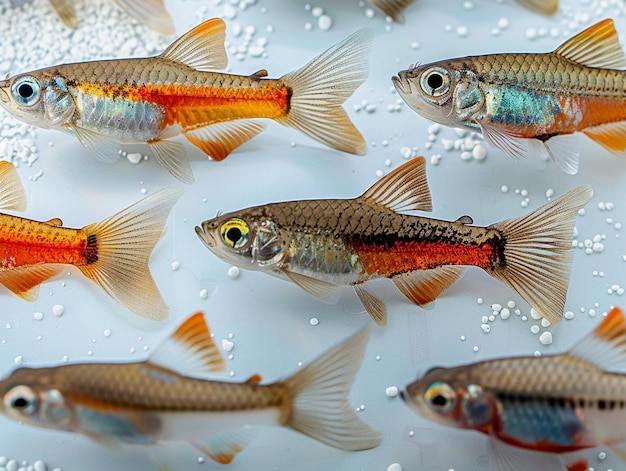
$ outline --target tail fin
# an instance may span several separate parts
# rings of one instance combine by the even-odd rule
[[[406,8],[415,2],[415,0],[369,0],[372,4],[380,9],[388,16],[392,18],[395,22],[403,23],[404,19],[402,13]]]
[[[506,221],[490,226],[504,233],[505,244],[504,249],[504,264],[497,266],[491,275],[511,286],[523,298],[543,317],[554,325],[562,319],[569,280],[572,257],[572,243],[575,220],[578,211],[588,203],[592,196],[591,186],[583,185],[572,190],[553,201],[520,218]]]
[[[341,106],[366,79],[369,67],[368,63],[372,40],[372,32],[368,29],[361,29],[340,43],[333,46],[300,69],[285,75],[280,79],[293,90],[288,115],[276,119],[282,124],[296,129],[308,136],[335,149],[354,154],[364,154],[367,147],[362,136],[353,124]]]
[[[291,395],[291,412],[287,420],[286,425],[325,444],[339,449],[351,451],[369,449],[377,446],[381,440],[380,434],[369,427],[357,416],[347,399],[350,389],[363,357],[369,337],[369,329],[365,328],[337,346],[322,355],[284,382]]]
[[[86,276],[97,284],[114,299],[124,306],[142,317],[154,320],[161,320],[167,317],[168,309],[159,292],[148,268],[148,261],[154,247],[161,237],[168,216],[173,206],[182,194],[180,189],[168,188],[154,193],[113,216],[99,223],[92,224],[83,228],[88,237],[87,253],[93,258],[94,262],[78,267]]]

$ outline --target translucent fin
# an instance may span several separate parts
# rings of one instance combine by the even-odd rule
[[[202,312],[197,312],[186,320],[169,338],[156,349],[150,358],[149,362],[167,369],[175,371],[188,376],[204,375],[211,372],[223,371],[226,366],[224,359],[214,342]]]
[[[44,222],[47,224],[56,227],[60,227],[63,225],[63,221],[59,218],[53,218]]]
[[[554,52],[571,60],[590,67],[609,68],[621,69],[626,68],[626,57],[620,45],[618,36],[612,19],[605,19],[588,28],[570,39],[557,48]]]
[[[6,161],[0,161],[0,209],[15,211],[24,211],[27,206],[26,194],[18,172],[13,163]]]
[[[467,215],[464,215],[460,217],[454,222],[456,222],[463,225],[470,225],[474,223],[473,219],[471,216]]]
[[[503,151],[513,158],[520,159],[529,158],[529,150],[527,140],[529,139],[511,135],[501,131],[493,126],[486,124],[479,123],[483,137],[488,144]]]
[[[572,190],[555,200],[538,208],[522,218],[500,222],[489,227],[501,232],[505,241],[503,265],[495,267],[491,275],[509,285],[543,317],[553,324],[557,324],[562,318],[569,280],[572,256],[572,243],[575,220],[579,210],[587,204],[592,195],[591,186],[583,185]]]
[[[354,290],[356,294],[366,311],[378,326],[383,327],[387,326],[387,312],[385,303],[379,298],[374,295],[360,285],[354,285]]]
[[[82,127],[72,126],[70,128],[81,143],[97,160],[108,163],[113,163],[118,160],[120,147],[120,143],[101,134]]]
[[[400,23],[404,23],[404,18],[402,14],[405,9],[409,6],[415,2],[415,0],[369,0],[373,5],[383,11],[386,15],[390,17],[395,21]]]
[[[254,431],[248,427],[241,430],[224,432],[213,436],[207,439],[205,443],[195,442],[194,446],[203,453],[215,461],[221,464],[229,464],[235,457],[239,453],[248,445],[254,435]]]
[[[520,4],[527,8],[545,15],[552,15],[556,13],[558,9],[559,0],[517,0]]]
[[[226,26],[223,20],[217,18],[213,18],[202,23],[186,33],[173,42],[162,54],[158,56],[159,58],[181,63],[200,71],[222,70],[227,67],[228,60],[224,44],[225,40],[225,32]]]
[[[202,150],[214,160],[220,161],[226,158],[233,150],[251,139],[264,130],[266,126],[262,123],[251,120],[243,120],[241,121],[227,121],[214,124],[190,131],[184,133],[185,137],[193,144]]]
[[[589,462],[586,458],[581,458],[573,462],[566,463],[566,467],[567,471],[588,471],[589,467]]]
[[[422,306],[433,301],[444,291],[457,281],[463,274],[465,269],[461,267],[445,266],[429,270],[421,270],[398,275],[391,278],[398,289],[410,300],[417,305]]]
[[[596,329],[581,340],[572,350],[569,354],[595,365],[604,370],[611,371],[622,371],[626,370],[626,320],[622,311],[618,308],[613,308],[606,317]]]
[[[339,298],[339,290],[337,285],[321,280],[287,270],[283,270],[281,273],[285,275],[289,280],[308,293],[316,298],[328,303],[336,303]]]
[[[558,454],[550,453],[542,453],[515,447],[500,441],[492,435],[489,439],[490,456],[497,465],[492,468],[502,471],[539,470],[548,470],[555,471],[563,469],[563,462]]]
[[[93,249],[97,258],[95,262],[78,267],[86,276],[97,284],[115,300],[130,310],[143,317],[153,320],[162,320],[167,317],[168,309],[159,292],[149,271],[148,263],[152,250],[161,237],[168,216],[173,206],[183,193],[178,189],[170,188],[161,190],[143,199],[104,221],[87,226],[83,230],[93,242]]]
[[[608,150],[612,153],[622,156],[626,156],[626,122],[622,121],[623,122],[609,123],[591,127],[584,130],[583,133]]]
[[[20,267],[4,271],[0,271],[0,283],[8,289],[19,296],[23,299],[31,302],[37,299],[39,292],[39,285],[44,282],[57,275],[62,271],[64,266],[52,264],[46,265],[36,265]]]
[[[565,134],[552,137],[543,143],[550,154],[550,157],[565,173],[573,175],[578,173],[579,169],[580,149],[576,135],[572,134]]]
[[[189,184],[193,183],[194,179],[187,152],[182,144],[174,141],[163,140],[153,141],[148,143],[159,163],[174,177],[185,184]]]
[[[171,35],[175,34],[175,30],[173,20],[165,8],[163,0],[114,0],[116,4],[131,16],[146,26],[164,35]]]
[[[76,11],[74,5],[74,0],[49,0],[50,4],[56,12],[62,21],[67,27],[71,29],[75,29],[77,25],[77,18]]]
[[[364,193],[360,198],[370,199],[374,202],[396,212],[409,211],[432,211],[432,202],[426,175],[426,159],[421,156],[410,160],[379,180]]]
[[[297,71],[287,74],[280,79],[292,90],[289,113],[284,117],[275,119],[282,124],[296,129],[308,136],[330,147],[353,154],[364,154],[367,147],[362,136],[350,120],[345,111],[341,106],[364,81],[368,73],[368,63],[373,33],[368,29],[361,29],[340,43],[330,48]]]
[[[291,399],[291,410],[285,425],[316,440],[338,449],[350,451],[370,449],[378,446],[381,441],[381,435],[372,429],[359,418],[348,401],[348,396],[363,357],[369,337],[369,329],[365,328],[320,356],[311,363],[300,370],[284,382]]]

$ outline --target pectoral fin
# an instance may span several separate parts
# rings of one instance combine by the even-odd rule
[[[563,462],[558,454],[548,453],[541,453],[515,447],[502,442],[491,435],[489,440],[490,456],[496,464],[493,468],[503,471],[536,470],[559,470],[563,469]]]
[[[339,298],[339,290],[337,285],[321,280],[287,270],[283,270],[282,273],[291,281],[311,295],[327,303],[336,303]]]
[[[379,298],[368,291],[360,285],[354,285],[354,290],[366,311],[378,326],[383,327],[387,326],[387,312],[385,303]]]
[[[402,274],[392,277],[392,280],[398,289],[410,300],[414,303],[421,306],[433,301],[444,291],[457,281],[463,274],[465,269],[461,267],[444,266],[429,270],[421,270]]]
[[[18,211],[25,211],[27,203],[25,191],[17,170],[11,162],[5,161],[0,161],[0,209]]]
[[[202,150],[214,160],[220,161],[226,158],[233,150],[254,137],[266,128],[264,124],[251,120],[244,120],[242,121],[227,121],[206,126],[192,131],[188,131],[184,133],[185,137],[193,144]]]
[[[77,126],[69,126],[83,146],[89,150],[95,158],[103,162],[110,163],[116,162],[119,156],[120,144],[116,141],[109,138],[101,134],[88,129]]]
[[[39,291],[39,285],[44,282],[60,273],[63,267],[62,265],[48,264],[43,264],[39,265],[34,265],[15,268],[5,271],[0,271],[0,284],[27,301],[33,301],[37,298]]]

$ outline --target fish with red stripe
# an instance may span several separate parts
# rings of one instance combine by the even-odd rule
[[[193,182],[193,175],[184,145],[168,139],[181,134],[215,160],[223,160],[236,148],[255,136],[266,127],[258,118],[269,118],[293,128],[330,147],[353,154],[365,154],[366,144],[342,107],[343,103],[366,78],[372,38],[371,30],[363,29],[325,51],[302,68],[276,79],[268,79],[266,69],[247,76],[214,72],[226,68],[225,23],[218,18],[205,21],[176,40],[158,57],[96,61],[60,65],[18,75],[0,82],[0,105],[18,118],[34,126],[70,132],[101,161],[114,162],[119,156],[120,143],[147,143],[158,161],[174,176],[185,183]]]
[[[415,304],[424,305],[434,300],[463,274],[462,264],[477,266],[514,289],[545,318],[555,324],[562,318],[569,278],[573,229],[577,213],[591,198],[592,192],[589,186],[580,186],[525,216],[486,227],[475,227],[469,215],[450,222],[402,213],[406,211],[431,211],[432,205],[425,170],[425,158],[419,157],[404,164],[377,182],[360,197],[352,199],[307,200],[273,203],[224,214],[204,222],[195,230],[203,243],[217,256],[228,263],[251,270],[256,270],[288,279],[312,295],[330,302],[337,299],[339,285],[352,285],[362,304],[378,325],[386,325],[386,304],[363,287],[365,281],[382,277],[391,278],[398,289]]]
[[[451,368],[434,368],[408,386],[401,394],[406,403],[425,418],[449,426],[478,431],[489,436],[492,456],[500,471],[512,471],[522,469],[542,469],[577,471],[588,470],[588,460],[579,456],[585,449],[607,446],[626,463],[626,432],[624,426],[626,411],[626,320],[620,308],[614,308],[593,332],[586,336],[567,353],[552,355],[516,357],[488,360]]]

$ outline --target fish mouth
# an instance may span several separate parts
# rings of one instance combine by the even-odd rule
[[[392,76],[391,80],[395,88],[401,95],[405,95],[410,94],[410,84],[406,77],[406,73],[404,72],[399,72],[397,76]]]
[[[195,226],[195,231],[198,236],[203,243],[209,248],[213,248],[217,245],[214,237],[212,233],[204,230],[204,228],[200,226]]]
[[[6,90],[9,86],[7,81],[3,81],[1,82],[0,83],[0,102],[5,105],[9,105],[10,103],[10,99],[9,95]]]

